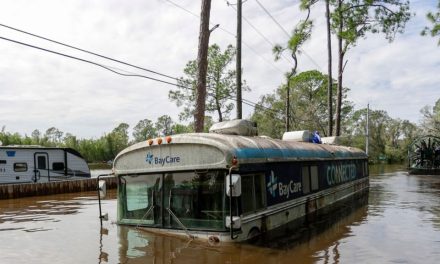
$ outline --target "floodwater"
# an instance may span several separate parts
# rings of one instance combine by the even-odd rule
[[[222,246],[214,246],[181,238],[154,235],[131,227],[118,226],[114,223],[116,216],[115,191],[110,192],[110,198],[103,201],[102,211],[109,214],[109,221],[105,221],[101,230],[98,215],[98,204],[95,192],[74,194],[57,195],[10,200],[0,200],[0,264],[39,263],[192,263],[385,263],[440,263],[440,176],[417,176],[409,175],[398,167],[377,166],[370,169],[370,192],[362,199],[349,202],[328,214],[316,218],[311,224],[303,225],[298,232],[288,232],[275,239],[257,241],[257,245],[245,244]]]

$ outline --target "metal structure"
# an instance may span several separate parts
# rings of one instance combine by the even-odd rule
[[[415,139],[408,148],[408,170],[410,174],[436,175],[440,175],[440,138],[432,135],[425,135],[427,136],[422,136]]]

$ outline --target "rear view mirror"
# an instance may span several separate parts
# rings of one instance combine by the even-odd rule
[[[233,221],[232,227],[233,229],[237,229],[241,228],[241,218],[238,216],[233,216],[232,219],[232,223]],[[226,226],[227,228],[231,228],[231,218],[230,216],[226,216]]]
[[[233,175],[228,175],[227,174],[225,183],[226,191],[227,196],[236,197],[241,196],[241,176],[238,174],[231,174]],[[232,181],[232,185],[231,183]]]
[[[106,196],[106,184],[105,180],[99,180],[98,185],[99,191],[99,195],[100,199],[104,199]]]

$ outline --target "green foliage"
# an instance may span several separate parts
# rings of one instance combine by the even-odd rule
[[[380,157],[386,157],[387,161],[391,163],[405,161],[408,147],[418,134],[417,126],[407,120],[394,119],[388,116],[387,112],[382,110],[370,110],[369,121],[369,135],[370,139],[369,144],[369,151],[370,161],[374,162],[378,162]],[[350,145],[361,149],[365,149],[366,143],[366,139],[367,109],[365,108],[356,111],[352,114],[347,126],[347,134],[349,139]]]
[[[134,140],[135,142],[139,142],[147,140],[147,139],[155,137],[157,133],[152,121],[148,119],[144,119],[139,121],[136,125],[133,130],[133,134]]]
[[[355,46],[358,39],[365,37],[368,32],[375,33],[384,33],[387,40],[392,41],[397,33],[402,33],[407,22],[411,16],[409,9],[409,1],[395,0],[349,0],[345,1],[339,0],[333,0],[329,2],[336,8],[332,14],[332,25],[333,31],[345,41],[343,53],[351,46]],[[339,30],[342,23],[342,31]]]
[[[236,73],[231,64],[235,57],[235,48],[230,44],[223,53],[217,44],[212,44],[208,50],[207,88],[206,109],[206,113],[217,113],[219,122],[228,118],[234,107],[233,99],[236,93]],[[179,115],[179,120],[187,120],[193,118],[195,109],[197,77],[197,64],[196,60],[190,60],[184,69],[185,77],[180,78],[178,82],[179,86],[176,90],[169,91],[169,99],[175,102],[178,107],[183,107],[183,111]],[[242,91],[250,91],[243,80]]]
[[[313,25],[312,21],[302,21],[294,28],[292,36],[288,42],[288,48],[293,52],[297,52],[300,47],[310,38]]]
[[[104,161],[113,160],[119,152],[128,147],[129,145],[159,136],[193,132],[192,128],[192,124],[186,125],[176,123],[167,115],[163,115],[157,119],[155,123],[148,119],[140,120],[133,129],[133,141],[129,140],[129,125],[125,123],[121,123],[110,132],[97,139],[79,139],[74,135],[70,133],[65,133],[54,127],[47,129],[45,134],[42,136],[40,131],[36,129],[32,132],[30,137],[26,135],[24,137],[17,133],[11,133],[6,131],[4,126],[0,132],[0,140],[3,145],[39,145],[49,147],[65,147],[72,148],[80,152],[88,162],[97,162],[99,163]],[[212,118],[206,116],[205,123],[207,130],[212,124]]]
[[[283,45],[277,44],[274,46],[272,51],[275,57],[276,62],[281,58],[282,54],[285,50],[290,50],[291,56],[294,61],[294,65],[291,75],[295,75],[298,63],[297,56],[300,51],[301,46],[310,38],[313,26],[313,22],[309,20],[310,12],[310,6],[317,2],[317,0],[301,0],[300,10],[308,10],[307,16],[305,19],[300,21],[292,31],[292,35],[288,42],[286,47],[281,46]]]
[[[155,125],[156,129],[161,136],[172,135],[173,133],[172,129],[173,125],[173,122],[170,116],[166,115],[162,115],[164,116],[159,117]]]
[[[327,130],[328,112],[327,106],[328,102],[327,93],[327,75],[315,70],[303,72],[290,78],[290,101],[293,102],[290,106],[291,124],[291,130],[319,130],[324,136],[329,134]],[[251,119],[258,124],[260,134],[278,138],[280,138],[284,130],[284,117],[287,85],[283,84],[274,94],[266,95],[262,97]],[[345,119],[352,110],[352,103],[344,99],[343,104],[344,108],[343,115]],[[337,90],[334,84],[332,89]],[[346,93],[349,88],[344,88]]]
[[[175,123],[172,128],[173,134],[178,134],[189,133],[194,132],[194,126],[192,125],[187,126],[182,124]]]
[[[281,138],[285,128],[283,119],[285,115],[283,109],[285,106],[284,102],[278,94],[270,94],[262,96],[262,97],[257,105],[253,114],[251,117],[251,120],[257,123],[258,127],[259,135],[264,136],[268,136],[274,138]]]
[[[422,121],[421,125],[423,130],[425,134],[431,134],[435,136],[440,137],[440,99],[438,99],[433,107],[427,106],[421,109],[421,113],[423,118]]]
[[[429,12],[426,16],[428,20],[432,25],[432,27],[425,27],[421,33],[424,36],[429,34],[433,37],[440,36],[440,0],[439,0],[437,6],[437,11],[435,12]],[[440,46],[440,39],[439,37],[438,45]]]
[[[53,145],[54,146],[62,141],[63,132],[54,127],[50,127],[52,128],[47,129],[45,134],[44,137],[44,141],[45,141],[49,144]]]
[[[214,124],[213,118],[210,116],[205,116],[204,119],[204,133],[208,133],[209,132],[209,128]],[[191,122],[190,123],[188,126],[189,132],[194,132],[194,124],[195,123]]]

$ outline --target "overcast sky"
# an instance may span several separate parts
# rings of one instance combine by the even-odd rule
[[[80,137],[97,138],[110,131],[122,121],[134,127],[139,120],[146,118],[155,121],[160,115],[168,114],[177,122],[180,109],[168,100],[168,92],[175,87],[142,78],[124,77],[95,66],[16,44],[0,39],[0,127],[5,126],[7,131],[30,135],[35,128],[43,131],[54,126],[64,132],[69,132]],[[124,61],[169,75],[180,77],[186,62],[197,57],[199,19],[165,0],[3,0],[0,12],[0,23]],[[430,10],[434,10],[437,0],[411,1],[412,12],[416,14],[407,25],[404,34],[397,36],[394,42],[388,44],[383,35],[369,35],[348,52],[344,83],[351,90],[347,98],[354,102],[356,108],[364,108],[370,101],[371,108],[385,110],[391,117],[420,122],[419,110],[426,105],[432,106],[440,97],[440,49],[435,38],[420,36],[420,32],[427,23],[424,15]],[[262,38],[247,22],[243,20],[243,77],[253,91],[242,94],[243,98],[257,102],[262,95],[273,92],[281,83],[285,72],[289,71],[291,64],[285,60],[274,62],[271,49],[275,43],[284,45],[288,39],[286,33],[272,21],[255,0],[248,0],[243,7],[243,16],[268,39]],[[318,5],[313,8],[315,27],[312,39],[305,44],[299,62],[299,71],[317,69],[326,72],[326,42],[324,22],[324,6]],[[228,44],[235,44],[236,12],[223,0],[212,0],[211,23],[221,25],[211,35],[210,43],[218,43],[223,50]],[[0,36],[53,50],[131,72],[153,77],[157,76],[44,41],[0,26]],[[288,33],[305,14],[298,11],[298,0],[259,0]],[[200,12],[200,0],[172,0],[197,16]],[[249,117],[253,110],[250,106],[243,105],[244,117]],[[334,55],[336,66],[336,44]]]

